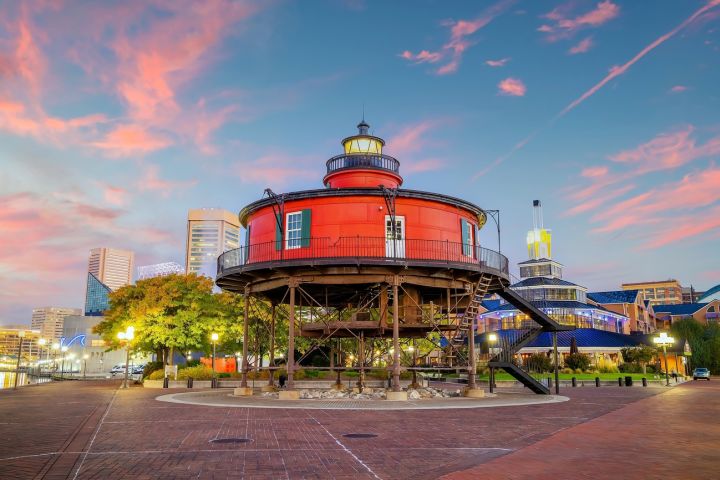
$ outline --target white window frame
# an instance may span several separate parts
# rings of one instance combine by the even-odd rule
[[[294,212],[290,212],[286,214],[285,225],[285,249],[288,250],[293,249],[297,249],[302,247],[302,211],[298,211]],[[291,216],[298,216],[297,228],[290,229],[290,220]],[[298,236],[295,238],[291,238],[291,232],[297,232]]]

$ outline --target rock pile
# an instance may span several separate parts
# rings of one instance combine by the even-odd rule
[[[376,389],[368,390],[362,393],[354,393],[350,391],[344,390],[308,389],[304,389],[300,391],[300,399],[339,399],[362,400],[382,400],[386,399],[386,391],[383,389]],[[460,390],[450,391],[428,387],[414,389],[408,389],[408,398],[413,400],[435,398],[459,397],[463,395]],[[278,392],[265,392],[261,394],[265,398],[278,398]]]
[[[443,398],[454,397],[458,397],[462,396],[461,390],[449,391],[440,389],[436,389],[431,387],[422,387],[424,388],[412,389],[408,389],[408,398],[411,399]]]

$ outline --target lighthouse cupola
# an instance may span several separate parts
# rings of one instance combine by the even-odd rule
[[[389,188],[396,188],[402,185],[403,180],[399,172],[399,161],[392,157],[381,153],[385,144],[383,139],[369,134],[370,125],[363,120],[357,125],[358,134],[343,139],[341,143],[344,149],[344,153],[333,157],[326,162],[327,170],[323,183],[328,188],[375,188],[382,186]]]

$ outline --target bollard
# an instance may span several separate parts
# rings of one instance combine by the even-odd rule
[[[572,377],[571,379],[572,387],[577,387],[577,382],[576,377]]]
[[[192,389],[193,387],[193,379],[192,377],[188,377],[187,382],[187,388]]]
[[[618,380],[618,384],[621,388],[623,386],[623,382],[621,377],[619,377]]]
[[[553,378],[549,377],[547,379],[547,385],[548,389],[552,389],[553,385],[552,379]]]
[[[643,387],[647,387],[648,385],[647,380],[648,379],[643,377],[642,380],[642,385]]]
[[[600,387],[600,379],[601,378],[597,377],[595,379],[595,385],[596,387]]]
[[[632,376],[626,376],[625,379],[625,386],[630,387],[632,387],[633,383],[633,381]]]
[[[169,388],[169,377],[165,376],[163,380],[163,388]]]

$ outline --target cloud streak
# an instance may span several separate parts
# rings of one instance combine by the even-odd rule
[[[409,50],[403,51],[399,56],[415,64],[429,63],[434,64],[442,62],[444,63],[433,71],[438,75],[444,75],[456,73],[459,68],[463,55],[475,43],[468,38],[490,23],[498,16],[505,12],[509,6],[513,4],[515,0],[502,0],[486,9],[482,14],[471,20],[448,21],[444,25],[450,28],[450,38],[438,51],[422,50],[416,54]]]
[[[558,7],[542,17],[551,21],[540,26],[538,30],[546,35],[547,40],[553,42],[562,39],[570,37],[580,30],[588,28],[596,28],[617,17],[620,11],[620,7],[609,0],[604,0],[596,5],[594,9],[583,14],[571,17],[570,11],[572,7],[572,3],[565,4]]]
[[[509,77],[501,81],[498,85],[498,93],[502,95],[511,96],[524,96],[527,90],[525,84],[521,80],[514,78]]]

